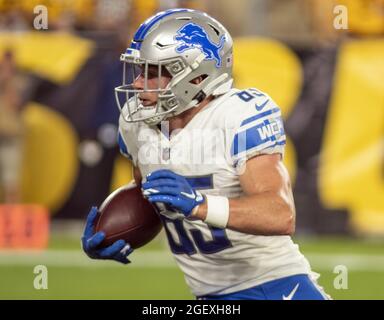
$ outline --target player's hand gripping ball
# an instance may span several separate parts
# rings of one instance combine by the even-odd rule
[[[99,213],[97,207],[92,207],[92,208],[88,215],[83,235],[81,239],[82,243],[82,247],[84,251],[90,258],[95,259],[105,259],[114,260],[126,264],[130,262],[127,257],[134,250],[123,239],[119,240],[109,246],[103,247],[100,246],[103,241],[104,241],[106,236],[105,232],[100,231],[95,233],[95,222],[97,218]]]
[[[134,183],[120,188],[115,191],[104,201],[99,210],[94,206],[88,216],[86,225],[82,239],[83,248],[89,257],[96,259],[112,259],[124,263],[130,263],[127,257],[132,251],[148,243],[160,232],[162,225],[158,214],[153,205],[142,197],[141,190]]]
[[[189,183],[186,178],[169,170],[157,170],[147,175],[146,181],[142,186],[144,196],[152,203],[160,202],[182,213],[187,217],[191,215],[194,209],[199,205],[204,202],[204,198],[200,192],[194,189]]]

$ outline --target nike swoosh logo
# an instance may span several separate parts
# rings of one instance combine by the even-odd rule
[[[259,105],[256,103],[255,104],[256,109],[257,111],[261,111],[264,107],[269,101],[270,100],[266,100],[263,104]]]
[[[156,193],[159,193],[159,191],[155,189],[151,188],[145,190],[143,190],[142,193],[145,197],[146,196]]]
[[[296,292],[299,286],[299,283],[297,283],[297,284],[288,296],[283,295],[283,297],[282,295],[283,300],[292,300],[292,299]]]
[[[191,199],[195,199],[196,197],[194,193],[179,192],[181,193],[181,194]]]

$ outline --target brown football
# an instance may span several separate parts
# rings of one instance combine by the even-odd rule
[[[141,189],[132,183],[119,188],[109,195],[104,201],[100,207],[95,229],[96,232],[101,231],[105,232],[106,237],[101,246],[104,247],[112,244],[119,239],[124,239],[134,250],[148,243],[160,232],[162,225],[158,214],[154,206],[142,196]]]

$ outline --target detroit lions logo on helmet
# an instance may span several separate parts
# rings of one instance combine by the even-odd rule
[[[225,35],[221,36],[219,45],[217,45],[209,39],[208,35],[202,27],[194,23],[188,23],[178,30],[176,35],[174,39],[181,42],[176,49],[176,52],[181,53],[187,50],[195,48],[199,49],[203,53],[205,54],[207,60],[216,60],[216,67],[221,67],[222,59],[220,55],[220,51],[223,47],[225,40]]]

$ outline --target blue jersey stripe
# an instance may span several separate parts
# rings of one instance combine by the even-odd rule
[[[136,32],[134,36],[134,40],[132,41],[131,48],[136,49],[140,49],[141,45],[141,41],[143,41],[145,36],[147,33],[152,27],[152,26],[165,17],[166,17],[175,13],[190,11],[192,11],[188,9],[172,9],[160,13],[156,15],[151,19],[143,23]]]
[[[243,126],[249,123],[261,118],[277,112],[281,110],[278,108],[273,108],[273,109],[266,111],[251,117],[246,119],[242,122],[240,126]]]
[[[245,151],[252,149],[259,145],[263,144],[269,141],[277,141],[280,137],[284,135],[284,130],[282,126],[281,127],[278,136],[274,135],[268,136],[263,139],[260,135],[258,129],[270,124],[269,120],[265,120],[264,122],[236,134],[233,141],[231,148],[231,155],[234,156]],[[284,141],[275,142],[278,144],[276,145],[281,145],[285,144],[285,138]],[[280,120],[282,122],[281,117]]]
[[[271,148],[278,146],[281,146],[286,144],[286,140],[284,138],[284,140],[276,142],[274,144],[267,147],[264,149]],[[235,157],[242,152],[246,151],[250,151],[254,148],[258,146],[256,145],[252,147],[251,146],[250,144],[249,146],[250,148],[249,149],[239,150],[240,151],[235,154],[232,154],[232,157]]]

